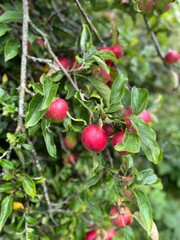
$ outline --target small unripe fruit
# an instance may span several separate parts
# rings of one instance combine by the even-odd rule
[[[167,52],[164,58],[164,61],[169,64],[173,64],[179,61],[180,59],[180,55],[177,51],[173,50],[169,50],[171,51],[168,51],[168,54]]]
[[[59,57],[58,59],[59,61],[65,69],[69,68],[70,64],[70,61],[65,57]]]
[[[67,102],[63,99],[59,99],[61,98],[57,99],[51,102],[50,106],[46,113],[45,112],[45,117],[49,119],[51,119],[57,121],[62,120],[67,117],[68,106]]]
[[[105,235],[103,239],[104,240],[112,240],[113,237],[117,235],[116,231],[114,230],[109,230]]]
[[[123,228],[128,225],[131,225],[133,218],[132,214],[130,210],[127,206],[123,206],[117,207],[119,206],[113,206],[110,211],[110,217],[111,221],[115,226],[119,228]]]
[[[122,132],[118,132],[114,135],[112,139],[112,143],[113,147],[118,143],[122,143],[124,139],[125,135],[125,133],[123,130]],[[120,151],[120,153],[124,155],[128,154],[128,152],[126,151]]]
[[[24,207],[22,203],[20,202],[13,202],[12,209],[16,211],[17,210],[25,208]]]
[[[110,73],[107,72],[104,68],[100,67],[97,69],[93,70],[92,75],[97,77],[101,78],[103,82],[107,84],[111,79],[111,77]]]
[[[105,124],[104,123],[103,128],[105,131],[108,137],[112,136],[113,132],[112,128],[109,124]]]
[[[90,230],[92,231],[87,232],[85,238],[85,240],[96,240],[96,238],[98,235],[98,233],[94,230]]]
[[[71,149],[75,147],[77,143],[77,139],[74,137],[72,137],[67,135],[67,136],[64,137],[64,144],[66,148]]]
[[[154,0],[147,0],[146,2],[143,0],[139,0],[138,5],[139,8],[142,12],[147,13],[153,10],[154,2]]]
[[[77,159],[77,156],[75,154],[71,153],[69,154],[67,154],[63,156],[64,161],[69,164],[74,164]]]
[[[111,47],[111,49],[115,55],[117,59],[118,59],[123,56],[124,52],[123,53],[123,48],[119,45],[115,45]]]
[[[108,140],[107,135],[103,128],[99,127],[101,126],[94,125],[91,125],[87,126],[83,129],[81,138],[83,146],[89,150],[96,152],[100,152],[104,150],[106,146]]]

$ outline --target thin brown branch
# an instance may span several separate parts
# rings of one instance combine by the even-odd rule
[[[56,71],[59,71],[61,69],[59,68],[53,64],[52,60],[51,59],[47,59],[37,58],[33,56],[28,55],[28,57],[27,55],[28,59],[32,60],[34,62],[38,62],[47,64],[49,67]]]
[[[150,28],[148,22],[145,16],[143,16],[146,27],[148,31],[149,32],[151,33],[150,34],[151,38],[154,43],[154,45],[156,49],[158,55],[161,59],[163,62],[164,64],[164,55],[162,51],[158,41],[155,34],[154,33],[154,32],[150,32],[152,30]]]
[[[75,89],[77,91],[79,90],[78,86],[75,83],[67,71],[59,61],[57,57],[54,53],[52,49],[48,40],[48,36],[35,25],[34,25],[32,21],[30,19],[30,24],[33,29],[43,37],[45,44],[46,47],[49,53],[60,68],[61,69],[63,73],[67,78]]]
[[[87,23],[92,30],[95,34],[98,39],[101,43],[102,45],[106,45],[105,44],[103,40],[100,36],[98,32],[94,26],[86,13],[81,4],[79,1],[80,0],[75,0],[76,4],[77,4],[78,8],[85,19]]]
[[[23,0],[23,17],[22,36],[22,50],[21,65],[20,82],[19,93],[19,97],[18,116],[18,122],[16,132],[20,131],[23,125],[24,107],[25,90],[26,86],[26,82],[27,64],[28,44],[28,29],[29,17],[29,13],[28,0]]]

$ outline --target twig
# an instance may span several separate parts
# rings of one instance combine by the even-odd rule
[[[155,34],[153,33],[155,32],[151,32],[150,34],[151,38],[153,41],[158,55],[161,59],[163,62],[164,64],[164,54],[163,54],[160,46]],[[143,16],[146,27],[148,31],[149,32],[150,32],[150,28],[147,20],[145,16]]]
[[[33,56],[28,55],[28,57],[27,55],[28,59],[32,60],[34,62],[46,63],[49,67],[56,71],[59,71],[61,69],[59,68],[53,64],[52,60],[51,59],[47,59],[37,58]]]
[[[35,94],[35,93],[31,91],[26,87],[25,90],[25,92],[32,96],[32,98]]]
[[[98,32],[92,23],[85,11],[79,1],[80,0],[75,0],[76,3],[79,9],[86,21],[89,26],[95,34],[98,39],[101,43],[103,45],[105,45],[104,41],[103,41]]]
[[[49,53],[52,57],[54,60],[58,65],[64,74],[70,82],[77,92],[79,89],[77,85],[76,85],[71,77],[68,73],[67,71],[60,62],[59,62],[57,57],[52,50],[52,49],[48,40],[48,36],[35,25],[34,25],[32,21],[30,19],[30,24],[33,29],[43,37],[45,44],[46,47]]]
[[[47,186],[45,182],[43,182],[42,185],[43,190],[44,194],[44,195],[48,209],[48,211],[50,218],[55,225],[58,226],[58,225],[54,218],[53,219],[52,211],[52,207],[50,199],[48,192]],[[27,138],[28,145],[29,143],[33,148],[31,152],[31,154],[32,158],[36,165],[39,175],[39,176],[43,178],[43,175],[41,165],[40,165],[38,157],[35,149],[31,140],[29,139],[31,138]]]
[[[106,152],[108,159],[109,157],[109,161],[112,169],[113,167],[114,169],[114,165],[113,160],[108,149],[106,147]]]
[[[24,107],[25,90],[26,86],[26,82],[27,64],[28,44],[28,29],[29,15],[28,0],[23,0],[23,17],[22,36],[22,49],[21,66],[20,81],[19,94],[19,98],[18,117],[18,122],[16,132],[20,131],[23,125]]]

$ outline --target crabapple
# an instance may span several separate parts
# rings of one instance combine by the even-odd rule
[[[88,125],[83,129],[81,138],[83,146],[89,150],[96,152],[100,152],[104,150],[106,146],[108,138],[107,139],[107,135],[104,129],[97,125]]]
[[[104,123],[103,128],[105,131],[108,137],[112,136],[113,132],[112,128],[109,124],[105,124]]]
[[[59,61],[65,69],[69,68],[70,64],[70,61],[65,57],[59,57],[58,59]]]
[[[102,79],[103,82],[107,84],[111,79],[111,77],[110,73],[107,72],[104,68],[100,67],[98,67],[98,69],[93,70],[92,75],[93,75]]]
[[[124,52],[123,53],[123,48],[119,45],[115,45],[111,47],[112,52],[114,53],[117,59],[119,59],[121,56],[122,58],[122,56]]]
[[[108,231],[107,231],[103,239],[104,240],[112,240],[113,237],[117,235],[116,231],[114,230],[110,230]]]
[[[118,143],[122,143],[124,140],[125,135],[125,131],[121,131],[123,132],[118,132],[114,135],[113,135],[112,139],[112,143],[113,147]],[[124,155],[128,154],[128,152],[126,151],[120,151],[120,153]]]
[[[64,99],[58,98],[51,102],[49,109],[46,111],[45,116],[47,119],[51,119],[56,121],[63,120],[65,117],[66,119],[68,109],[68,105],[66,101]]]
[[[115,226],[119,228],[123,228],[128,225],[131,225],[133,218],[132,214],[130,210],[127,206],[125,206],[121,205],[123,206],[113,206],[110,211],[110,217],[111,221]]]
[[[77,139],[74,137],[67,135],[64,137],[64,144],[66,148],[71,149],[75,147],[77,143]]]
[[[98,235],[97,231],[93,230],[92,230],[88,232],[87,231],[85,238],[85,240],[96,240],[96,238]]]
[[[70,164],[74,164],[77,159],[77,156],[75,154],[71,153],[64,155],[63,158],[66,163]]]
[[[144,12],[147,13],[151,11],[152,11],[154,3],[154,0],[147,0],[145,4],[144,0],[139,0],[138,5],[139,9]]]
[[[180,59],[180,55],[177,51],[173,50],[171,50],[167,52],[164,58],[164,61],[169,64],[172,64],[178,62]]]

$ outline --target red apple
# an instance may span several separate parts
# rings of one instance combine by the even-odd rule
[[[139,9],[144,12],[147,13],[153,10],[154,2],[154,0],[146,0],[148,1],[143,0],[139,0],[138,5]]]
[[[92,75],[97,77],[101,78],[103,82],[107,84],[111,79],[111,77],[110,73],[108,73],[105,69],[100,66],[99,68],[98,66],[98,69],[93,70]]]
[[[173,64],[179,61],[180,59],[180,55],[177,51],[173,50],[171,50],[167,52],[164,58],[164,61],[169,64]]]
[[[118,59],[123,56],[124,52],[123,53],[123,48],[119,45],[115,45],[111,47],[111,49],[115,55],[117,59]]]
[[[113,135],[112,139],[112,143],[113,147],[118,143],[122,143],[124,139],[125,135],[125,131],[121,131],[123,132],[118,132],[114,135]],[[124,155],[129,154],[127,151],[120,151],[120,153]]]
[[[112,126],[108,125],[110,124],[105,124],[104,123],[103,128],[105,131],[108,137],[112,136],[113,133]]]
[[[59,57],[58,59],[59,61],[65,69],[69,68],[70,64],[70,61],[65,57]]]
[[[77,143],[77,139],[73,136],[67,135],[64,137],[64,144],[67,149],[71,149],[75,147]]]
[[[132,223],[133,218],[132,214],[130,210],[127,206],[113,206],[110,211],[110,218],[112,222],[115,226],[119,228],[123,228],[128,225],[131,225]]]
[[[98,233],[94,230],[90,230],[92,231],[87,232],[85,238],[85,240],[96,240],[96,238],[98,235]]]
[[[113,237],[117,235],[117,234],[115,230],[111,230],[107,231],[107,232],[104,237],[103,240],[112,240]]]
[[[171,9],[172,5],[172,1],[171,3],[168,3],[166,7],[166,11],[169,11],[167,10]]]
[[[66,119],[68,109],[68,105],[66,101],[63,99],[59,98],[51,102],[49,109],[46,111],[45,116],[46,118],[51,119],[56,121],[63,120],[65,117]]]
[[[99,126],[95,125],[88,125],[83,129],[81,138],[83,146],[89,150],[96,152],[100,152],[104,150],[107,144],[108,139],[105,130]]]
[[[139,115],[138,113],[138,117],[139,117],[145,121],[143,122],[149,123],[150,121],[150,115],[148,111],[144,109]]]
[[[77,159],[77,156],[75,154],[71,153],[64,155],[63,158],[66,163],[70,164],[74,164]]]

